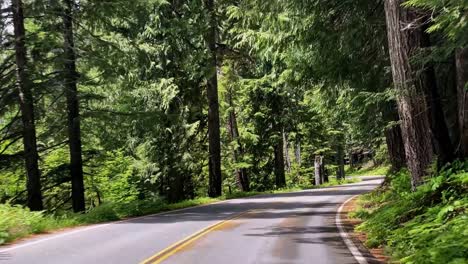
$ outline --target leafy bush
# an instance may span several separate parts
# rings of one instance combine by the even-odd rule
[[[32,212],[27,209],[20,206],[14,206],[6,204],[0,204],[0,244],[11,241],[19,237],[31,234],[44,232],[49,230],[61,228],[78,224],[75,220],[67,218],[58,218],[46,215],[42,212]]]
[[[367,246],[376,247],[380,245],[385,245],[392,257],[399,262],[415,264],[426,263],[468,263],[468,162],[456,162],[451,166],[444,169],[437,176],[432,178],[414,192],[411,191],[410,179],[407,172],[401,172],[391,176],[390,185],[384,189],[380,189],[364,196],[359,200],[360,207],[353,215],[365,220],[357,229],[366,232],[368,236]]]

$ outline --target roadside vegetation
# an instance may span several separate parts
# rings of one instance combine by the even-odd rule
[[[351,215],[365,221],[357,227],[357,231],[363,231],[368,235],[367,246],[372,247],[384,246],[385,250],[392,260],[398,263],[418,264],[433,263],[458,264],[468,263],[468,162],[455,162],[436,173],[414,191],[411,190],[411,178],[406,170],[393,174],[387,175],[388,179],[385,185],[374,191],[359,198],[358,207]]]

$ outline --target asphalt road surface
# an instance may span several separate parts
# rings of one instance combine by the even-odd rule
[[[266,195],[234,200],[162,214],[144,217],[112,223],[80,228],[55,234],[41,236],[13,245],[0,248],[0,264],[13,263],[82,264],[100,263],[164,263],[187,264],[191,263],[210,264],[248,264],[252,263],[279,264],[311,263],[318,264],[351,264],[357,262],[344,242],[335,224],[335,216],[340,205],[350,197],[367,192],[378,186],[382,178],[366,178],[363,182],[335,187],[272,195]]]

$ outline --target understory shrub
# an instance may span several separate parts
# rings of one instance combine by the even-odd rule
[[[358,209],[352,215],[365,220],[357,229],[368,234],[367,246],[372,247],[384,245],[389,254],[395,261],[412,264],[439,263],[455,264],[468,263],[468,162],[456,162],[441,171],[412,193],[410,179],[408,172],[404,171],[390,176],[390,184],[373,192],[360,197]]]

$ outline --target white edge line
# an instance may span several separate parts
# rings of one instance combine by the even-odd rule
[[[368,262],[354,243],[349,237],[349,235],[345,230],[342,223],[341,218],[341,214],[344,207],[347,203],[353,199],[359,195],[357,195],[350,198],[343,203],[338,210],[336,216],[336,220],[335,218],[336,225],[341,236],[349,250],[359,264],[368,264]]]

